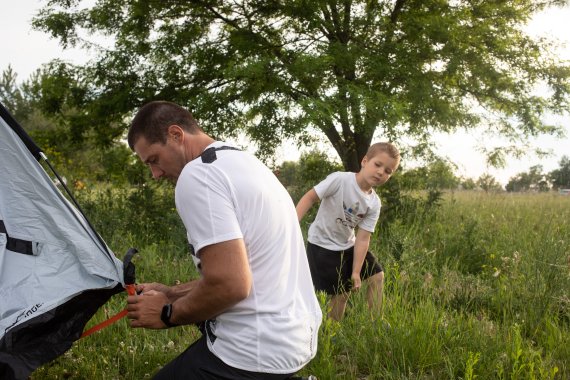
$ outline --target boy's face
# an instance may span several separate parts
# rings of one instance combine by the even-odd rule
[[[398,160],[393,158],[386,152],[380,152],[370,159],[365,156],[362,161],[362,166],[360,173],[365,181],[372,187],[374,187],[382,185],[388,181],[393,173],[397,170],[399,164]]]

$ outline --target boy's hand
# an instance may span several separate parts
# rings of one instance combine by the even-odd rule
[[[351,277],[352,283],[352,289],[353,291],[357,291],[359,290],[361,286],[361,282],[360,273],[352,273]]]

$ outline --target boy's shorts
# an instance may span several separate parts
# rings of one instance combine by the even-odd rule
[[[332,251],[313,244],[309,242],[307,245],[307,255],[311,274],[315,290],[319,291],[323,291],[330,295],[335,295],[345,293],[351,290],[352,284],[351,280],[354,251],[354,246],[344,251]],[[367,252],[360,274],[362,281],[378,273],[383,272],[383,269],[371,252]]]

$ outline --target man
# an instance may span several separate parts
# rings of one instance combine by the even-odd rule
[[[175,286],[154,283],[138,285],[139,295],[128,297],[128,316],[131,320],[131,326],[157,329],[186,324],[202,324],[203,336],[157,374],[155,379],[287,379],[306,364],[316,355],[317,335],[322,316],[313,288],[302,237],[294,205],[288,193],[269,169],[252,155],[213,139],[201,130],[189,112],[174,103],[156,101],[144,105],[134,118],[128,134],[129,145],[150,169],[155,179],[166,178],[176,183],[175,195],[176,207],[186,228],[194,260],[201,274],[198,280]]]

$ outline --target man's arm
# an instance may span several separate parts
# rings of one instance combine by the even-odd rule
[[[352,269],[352,273],[351,277],[353,282],[353,289],[359,289],[361,286],[361,278],[360,273],[369,247],[371,232],[367,231],[363,229],[359,228],[356,235],[354,250],[353,262]]]
[[[313,205],[320,200],[314,188],[310,189],[299,201],[296,207],[297,217],[298,215],[298,221],[300,222],[304,216]]]
[[[147,283],[137,284],[136,288],[137,294],[148,292],[151,290],[153,290],[164,293],[170,301],[171,303],[187,294],[195,288],[197,280],[192,280],[192,281],[176,285],[170,286],[165,285],[160,283]]]
[[[172,304],[172,313],[170,321],[174,324],[191,324],[213,318],[247,297],[251,289],[252,283],[252,276],[243,239],[237,239],[206,246],[200,250],[202,277],[190,283],[185,294],[177,299]],[[128,316],[131,320],[131,327],[162,328],[166,327],[160,319],[160,315],[163,305],[170,302],[166,294],[153,290],[151,290],[140,295],[128,297]]]

